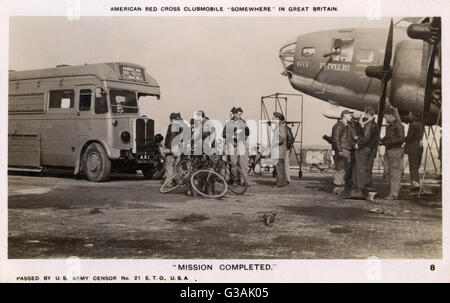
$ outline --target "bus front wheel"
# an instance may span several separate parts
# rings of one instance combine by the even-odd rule
[[[90,181],[97,182],[108,181],[110,175],[111,169],[111,162],[106,153],[104,149],[99,143],[94,143],[89,145],[85,152],[84,171],[88,180]]]

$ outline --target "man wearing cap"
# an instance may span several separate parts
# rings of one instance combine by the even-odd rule
[[[333,148],[335,152],[335,173],[333,182],[336,187],[332,190],[336,194],[340,194],[344,191],[345,181],[345,173],[348,168],[350,164],[351,159],[352,139],[351,132],[349,129],[348,123],[351,119],[353,113],[348,110],[344,110],[341,114],[341,119],[333,126],[332,133],[332,138]]]
[[[193,122],[194,126],[193,137],[194,151],[194,155],[201,156],[205,158],[212,155],[215,151],[215,128],[208,125],[209,119],[205,114],[204,110],[200,110],[194,113],[194,120]],[[205,189],[207,194],[214,194],[214,181],[211,177],[207,184]],[[189,188],[188,193],[193,192]]]
[[[371,180],[369,180],[373,168],[373,164],[377,149],[378,141],[378,127],[375,121],[375,110],[371,107],[365,107],[364,114],[365,121],[362,122],[363,126],[361,134],[357,141],[356,148],[357,175],[356,177],[357,189],[352,197],[364,199],[367,195],[367,188]]]
[[[385,137],[381,139],[381,144],[386,146],[384,159],[387,163],[389,168],[388,172],[388,176],[390,184],[390,192],[386,199],[389,200],[397,200],[399,192],[402,173],[403,161],[403,151],[402,146],[405,140],[404,127],[398,119],[394,110],[391,108],[385,111],[385,117],[387,124]]]
[[[210,120],[206,116],[204,111],[203,110],[199,110],[195,112],[194,113],[194,119],[192,127],[193,127],[192,132],[192,144],[194,155],[201,155],[204,153],[203,146],[204,141],[211,135],[211,132],[204,128],[205,124]]]
[[[334,166],[334,170],[333,179],[332,183],[337,186],[339,182],[340,175],[341,175],[339,171],[337,155],[336,146],[333,141],[333,137],[332,136],[324,135],[322,138],[328,142],[331,146],[332,150],[332,155]],[[332,130],[332,135],[335,131],[336,127],[338,127],[340,119],[336,119],[336,123],[333,125]]]
[[[275,168],[276,174],[276,182],[274,187],[283,187],[288,185],[286,174],[285,163],[287,147],[287,132],[285,119],[284,115],[278,112],[273,112],[273,120],[278,122],[275,130],[272,144],[272,148],[271,157],[277,160]]]
[[[405,139],[404,153],[408,154],[409,167],[411,182],[411,190],[418,190],[420,187],[419,170],[422,158],[423,148],[422,142],[423,132],[423,128],[421,122],[421,113],[416,113],[410,112],[408,117],[410,122],[406,138]]]
[[[241,107],[233,107],[232,110],[233,117],[227,122],[223,130],[222,136],[226,140],[227,154],[230,161],[241,169],[242,175],[239,175],[237,169],[233,168],[231,170],[236,182],[240,182],[242,184],[248,184],[248,153],[246,143],[247,139],[250,134],[250,131],[246,123],[242,118],[243,111]]]
[[[291,176],[290,161],[290,153],[291,153],[289,148],[288,147],[286,151],[285,162],[285,172],[287,184],[290,184],[291,180]],[[294,149],[293,145],[291,148]]]
[[[170,121],[167,130],[164,143],[165,151],[165,178],[167,179],[171,177],[174,173],[174,168],[176,164],[176,158],[172,150],[172,141],[176,136],[182,132],[182,129],[177,131],[172,128],[173,124],[178,120],[181,120],[181,115],[178,113],[171,113],[169,117]]]
[[[361,115],[360,111],[353,111],[351,120],[348,123],[349,129],[352,139],[352,144],[351,153],[350,164],[347,168],[345,176],[345,184],[346,190],[357,190],[357,174],[356,151],[356,144],[358,139],[361,135],[362,131],[362,127],[360,123]]]
[[[231,110],[230,109],[229,118],[230,120],[233,119],[236,106],[233,106]]]

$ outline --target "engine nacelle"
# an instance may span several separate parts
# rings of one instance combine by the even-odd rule
[[[417,40],[405,40],[398,43],[395,50],[395,55],[393,63],[393,75],[391,80],[390,103],[401,110],[421,112],[423,111],[424,94],[424,87],[422,67],[423,41]]]
[[[424,107],[425,89],[426,73],[428,56],[424,47],[424,42],[420,40],[405,40],[398,43],[395,50],[395,55],[393,65],[393,75],[391,80],[390,103],[402,111],[407,112],[412,111],[422,113]],[[432,103],[426,124],[434,124],[437,118],[439,111],[439,107]]]

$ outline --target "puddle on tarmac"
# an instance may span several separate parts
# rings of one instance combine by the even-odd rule
[[[362,208],[350,207],[333,207],[321,206],[315,205],[317,206],[282,206],[287,210],[299,215],[303,215],[307,216],[316,217],[320,219],[325,221],[336,220],[344,220],[359,219],[367,217],[367,210]]]
[[[166,221],[178,223],[184,223],[199,222],[207,220],[210,218],[202,215],[195,214],[191,214],[193,215],[186,216],[179,218],[174,218],[166,219]]]
[[[330,231],[331,233],[338,234],[343,234],[352,233],[353,231],[349,229],[341,228],[331,228]]]
[[[423,218],[436,219],[442,220],[442,216],[438,215],[428,214],[423,214],[421,215]]]
[[[34,187],[32,188],[25,188],[15,189],[11,191],[10,191],[9,195],[26,195],[39,194],[43,194],[47,193],[52,190],[50,188],[42,187]]]
[[[442,240],[438,239],[434,239],[436,240],[426,240],[414,241],[410,241],[404,242],[404,245],[407,246],[415,246],[432,245],[440,245],[442,244]]]

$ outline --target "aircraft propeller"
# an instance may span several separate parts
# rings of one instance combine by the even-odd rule
[[[435,59],[438,49],[438,44],[440,43],[441,33],[441,17],[433,17],[429,23],[421,24],[412,24],[408,27],[407,32],[408,36],[413,39],[419,39],[425,41],[431,45],[431,51],[429,51],[430,56],[428,60],[426,75],[425,91],[423,112],[422,113],[422,124],[424,124],[430,111],[431,104],[434,98],[432,92],[433,79],[435,75]]]
[[[380,132],[384,115],[386,103],[387,83],[392,77],[392,69],[390,63],[392,57],[393,37],[393,19],[391,18],[389,30],[385,50],[384,61],[382,66],[368,66],[365,71],[366,75],[369,77],[376,78],[382,81],[382,87],[379,101],[378,110],[378,122],[377,120],[378,127],[378,131]]]

